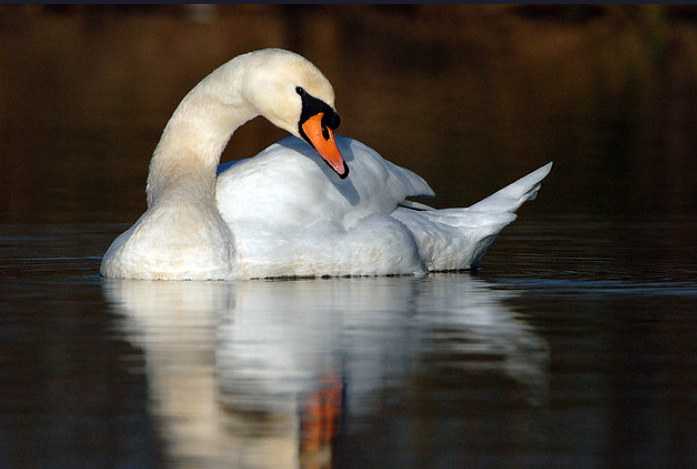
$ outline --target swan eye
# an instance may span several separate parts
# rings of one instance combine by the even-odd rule
[[[304,89],[302,87],[298,86],[296,87],[296,91],[301,97],[305,95],[306,93]]]

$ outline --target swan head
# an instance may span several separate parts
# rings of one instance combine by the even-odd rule
[[[248,102],[254,106],[258,113],[280,128],[303,140],[313,147],[321,157],[342,179],[348,176],[348,167],[339,151],[332,132],[340,125],[340,119],[334,105],[335,97],[333,88],[327,78],[309,61],[300,55],[280,49],[266,49],[248,54],[251,60],[247,69],[245,94]]]

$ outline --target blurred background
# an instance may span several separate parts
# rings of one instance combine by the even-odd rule
[[[117,5],[0,6],[0,222],[22,221],[133,222],[145,207],[144,188],[149,159],[163,128],[180,99],[210,71],[239,54],[270,46],[293,50],[312,60],[334,84],[342,124],[338,133],[363,141],[388,159],[422,174],[438,194],[435,206],[468,205],[550,160],[556,166],[545,184],[543,204],[526,206],[527,217],[576,214],[659,217],[694,215],[697,208],[697,131],[697,8],[693,6],[639,5],[481,5],[326,6],[232,5],[121,6]],[[236,132],[222,160],[251,156],[286,134],[259,118]]]
[[[0,467],[217,467],[230,467],[291,467],[445,467],[697,467],[697,163],[697,7],[690,5],[404,5],[400,6],[164,5],[1,5],[0,10]],[[437,207],[467,206],[550,161],[555,161],[537,200],[521,207],[519,218],[494,242],[477,274],[455,273],[413,277],[255,282],[107,282],[98,275],[102,255],[112,241],[143,213],[149,160],[169,117],[186,93],[213,69],[242,53],[266,47],[288,48],[312,60],[334,84],[342,123],[338,133],[364,142],[388,159],[421,174],[439,195],[427,202]],[[235,132],[222,161],[251,156],[286,135],[259,117]],[[338,429],[331,420],[321,442],[314,433],[312,409],[324,392],[342,417]],[[248,403],[256,398],[284,409],[285,434]],[[273,395],[309,373],[311,386],[276,402]]]

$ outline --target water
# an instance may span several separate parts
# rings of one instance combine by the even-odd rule
[[[611,16],[587,24],[539,22],[495,15],[435,21],[437,9],[390,11],[280,9],[242,10],[205,25],[170,12],[54,15],[31,9],[7,9],[0,15],[0,109],[0,467],[357,467],[697,467],[697,246],[695,83],[683,67],[695,29],[688,23],[672,24],[677,46],[667,59],[652,64],[637,56],[632,29],[610,30]],[[271,45],[293,48],[317,61],[336,85],[343,135],[358,137],[391,159],[424,175],[438,193],[436,206],[467,205],[551,159],[556,163],[537,200],[521,208],[520,217],[495,242],[478,272],[411,277],[196,283],[105,281],[97,275],[101,257],[112,240],[142,212],[148,158],[170,113],[187,89],[216,65],[245,50]],[[225,157],[248,156],[284,135],[257,120],[234,136]]]

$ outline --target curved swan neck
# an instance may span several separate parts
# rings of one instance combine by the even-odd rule
[[[181,183],[188,184],[194,183],[214,196],[216,169],[223,151],[234,131],[246,122],[258,115],[258,111],[244,98],[244,68],[240,57],[218,68],[191,90],[176,109],[165,128],[151,160],[146,192],[150,206],[170,188],[175,187]]]

